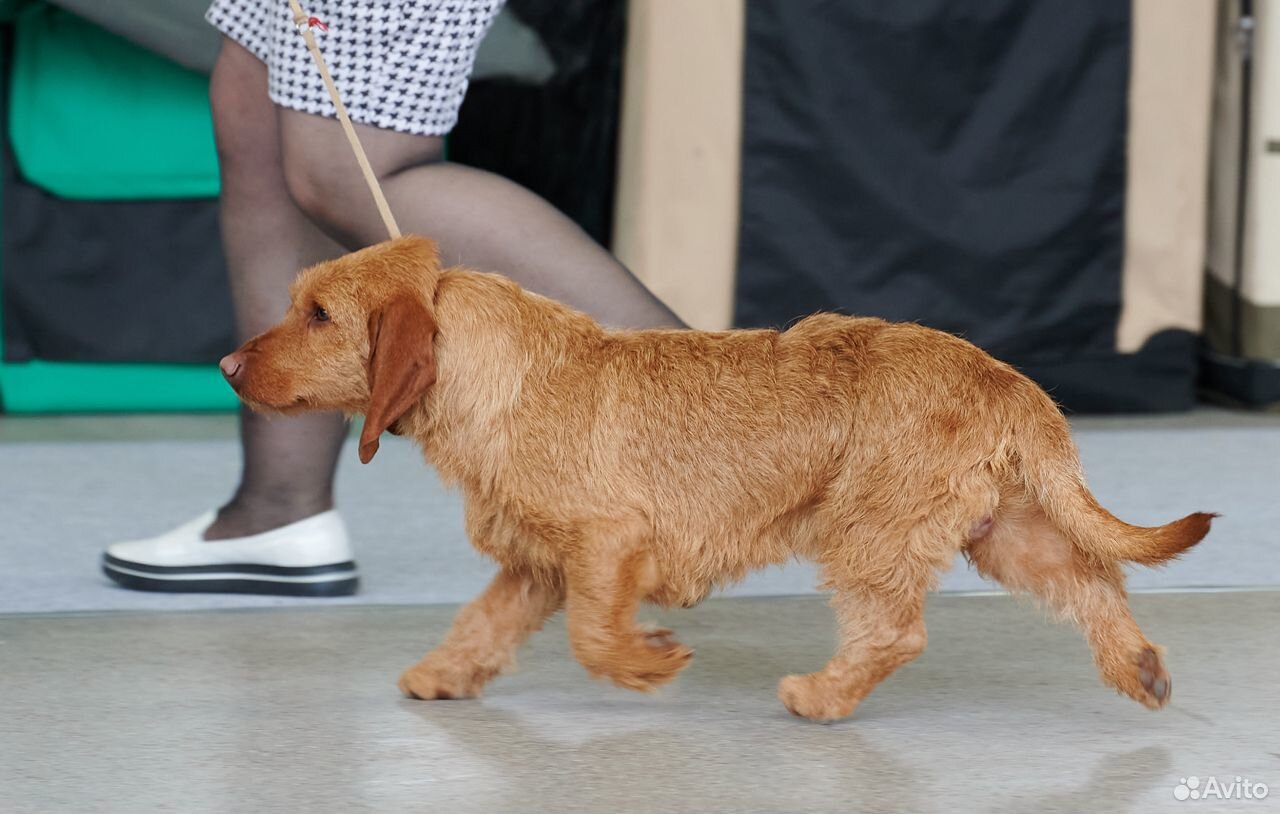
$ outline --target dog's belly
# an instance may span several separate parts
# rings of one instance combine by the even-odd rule
[[[653,526],[645,544],[651,556],[649,576],[640,583],[643,599],[663,607],[695,607],[716,589],[738,582],[749,573],[797,557],[811,557],[813,504],[803,503],[780,513],[753,517],[749,508],[741,507],[735,512],[704,513],[698,522],[665,523],[663,516],[641,524]],[[504,500],[471,493],[465,502],[466,530],[474,547],[483,555],[510,569],[562,576],[566,554],[582,550],[587,524],[569,521],[554,522],[552,513],[530,508],[530,503]],[[672,514],[686,519],[697,514],[691,510]]]
[[[645,601],[663,607],[674,607],[691,608],[701,603],[711,592],[715,586],[709,583],[699,584],[689,583],[678,585],[669,583],[660,586],[645,597]]]
[[[709,531],[695,543],[687,539],[660,538],[655,542],[654,555],[659,584],[648,593],[646,600],[664,607],[692,607],[700,603],[715,590],[739,582],[750,573],[767,567],[784,563],[794,557],[809,556],[806,531],[800,517],[790,517],[778,522],[770,523],[754,534],[714,534]]]
[[[561,553],[564,549],[564,538],[568,531],[513,510],[496,501],[469,498],[465,503],[465,522],[467,534],[477,551],[504,566],[516,570],[529,570],[546,573],[557,572],[562,568]]]

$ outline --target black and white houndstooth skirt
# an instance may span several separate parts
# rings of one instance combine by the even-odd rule
[[[355,122],[417,135],[444,135],[452,129],[468,85],[478,46],[505,0],[303,0],[304,10],[328,26],[328,31],[314,29],[319,46],[351,118]],[[288,0],[213,0],[205,18],[227,36],[258,56],[268,67],[270,97],[278,106],[333,117],[336,113],[315,65],[295,25]]]

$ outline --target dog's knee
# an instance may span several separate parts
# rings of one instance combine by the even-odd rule
[[[921,623],[901,631],[887,650],[888,657],[899,664],[909,661],[924,653],[927,647],[928,639],[925,626]]]

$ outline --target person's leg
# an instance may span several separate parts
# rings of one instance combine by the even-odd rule
[[[586,311],[605,324],[616,327],[682,326],[681,320],[622,265],[572,221],[534,193],[496,175],[461,165],[442,162],[443,140],[357,125],[360,137],[402,231],[437,239],[445,264],[461,264],[505,274],[527,288]],[[280,122],[286,183],[296,203],[315,223],[350,250],[382,241],[388,236],[337,121],[282,108]]]
[[[288,304],[288,286],[301,267],[341,254],[343,250],[313,225],[296,207],[285,185],[277,111],[267,94],[267,67],[251,53],[226,38],[211,77],[210,94],[222,182],[221,203],[222,234],[239,338],[241,342],[276,323]],[[290,418],[265,416],[241,411],[243,471],[239,488],[204,536],[211,540],[243,536],[270,530],[332,508],[333,473],[345,433],[345,422],[339,414],[317,414]]]

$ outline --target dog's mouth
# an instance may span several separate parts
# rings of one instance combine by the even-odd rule
[[[241,401],[254,412],[271,414],[292,415],[310,410],[323,409],[323,405],[318,404],[299,391],[287,375],[275,370],[256,370],[249,368],[236,380],[228,380],[228,383]]]
[[[296,395],[289,398],[273,398],[265,399],[260,396],[251,395],[244,392],[243,388],[233,388],[242,402],[253,411],[257,413],[291,416],[319,408],[300,395]]]

